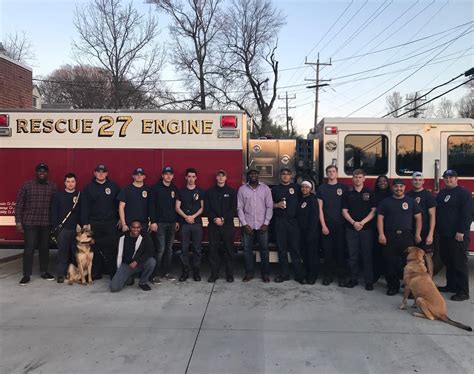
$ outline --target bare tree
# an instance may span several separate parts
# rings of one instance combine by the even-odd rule
[[[468,93],[457,101],[456,104],[455,103],[458,112],[458,116],[462,118],[474,118],[474,98],[472,93]]]
[[[128,98],[133,97],[138,93],[145,92],[153,98],[159,97],[164,85],[159,79],[163,61],[163,51],[155,42],[158,32],[158,21],[150,14],[146,17],[138,13],[131,3],[122,6],[119,0],[93,0],[87,5],[76,9],[74,16],[74,24],[79,34],[79,38],[73,44],[79,63],[86,59],[102,67],[110,74],[112,81],[112,107],[117,108],[126,107]],[[135,103],[140,107],[141,103]]]
[[[393,91],[391,94],[386,96],[387,111],[392,114],[389,115],[392,117],[397,117],[399,112],[398,108],[402,107],[403,99],[399,91]]]
[[[223,105],[232,105],[245,111],[254,118],[254,125],[259,135],[266,135],[271,124],[270,115],[277,97],[278,65],[276,54],[278,43],[277,35],[284,24],[284,18],[281,12],[273,6],[271,0],[234,0],[223,16],[223,23],[227,26],[222,28],[220,44],[221,43],[220,58],[214,68],[214,77],[211,85],[217,93],[216,97]],[[256,104],[258,112],[253,114],[250,108],[252,103]]]
[[[156,4],[158,8],[168,14],[171,18],[172,23],[169,28],[171,37],[173,42],[173,61],[176,70],[184,75],[188,80],[186,86],[191,88],[192,94],[190,99],[188,99],[191,106],[197,106],[202,109],[207,109],[206,100],[208,93],[206,81],[209,75],[208,70],[210,64],[207,63],[213,53],[216,36],[220,29],[219,15],[220,5],[223,0],[186,0],[182,2],[174,0],[147,0],[147,2]]]
[[[19,34],[17,31],[13,34],[9,34],[5,35],[2,41],[3,49],[4,54],[12,59],[28,65],[31,65],[35,59],[35,56],[31,42],[27,37],[24,31]]]
[[[453,118],[454,116],[454,106],[452,101],[448,99],[444,98],[442,98],[439,103],[437,109],[436,113],[437,117],[442,118]]]

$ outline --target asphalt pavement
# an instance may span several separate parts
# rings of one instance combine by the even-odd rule
[[[322,287],[320,278],[315,286],[300,285],[293,281],[264,284],[258,279],[242,284],[243,258],[237,258],[236,282],[231,284],[220,278],[214,285],[207,283],[208,272],[204,271],[202,282],[188,281],[184,283],[166,281],[145,293],[135,285],[113,294],[108,291],[108,279],[97,280],[92,286],[59,284],[41,279],[35,272],[31,284],[21,287],[18,283],[21,277],[21,258],[0,264],[0,373],[7,373],[202,373],[276,374],[333,373],[474,373],[474,335],[439,321],[431,321],[411,316],[413,309],[399,310],[402,294],[391,297],[385,295],[385,281],[379,281],[371,293],[360,286],[353,289],[340,288],[335,284]],[[452,319],[474,326],[474,297],[464,302],[447,301],[448,313]],[[474,295],[474,258],[469,258],[471,295]],[[435,279],[438,284],[444,284],[444,274],[440,273]],[[50,259],[53,270],[55,258],[54,254]],[[273,277],[277,271],[276,265],[272,265]],[[36,257],[34,268],[37,272],[38,262]]]

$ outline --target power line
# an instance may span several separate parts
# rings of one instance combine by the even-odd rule
[[[418,109],[423,106],[424,106],[433,101],[441,97],[466,84],[474,80],[474,78],[470,78],[470,79],[466,81],[439,95],[427,101],[426,101],[419,105],[399,115],[397,115],[397,118],[402,116],[413,111]]]
[[[350,116],[360,110],[364,108],[372,103],[377,100],[388,92],[402,83],[408,79],[419,71],[436,57],[449,47],[450,45],[463,36],[467,34],[467,30],[462,33],[456,38],[453,39],[451,43],[446,46],[440,51],[437,53],[429,60],[415,71],[404,78],[396,84],[391,87],[375,98],[353,111],[349,114],[346,116]]]
[[[435,90],[444,86],[454,81],[463,76],[467,76],[468,71],[462,73],[451,79],[443,83],[432,88],[427,92],[421,96],[417,97],[417,99],[421,99],[426,97],[429,94]],[[394,113],[398,112],[399,110],[404,108],[410,105],[416,101],[414,100],[413,100],[387,114],[382,117],[383,118],[387,117]]]

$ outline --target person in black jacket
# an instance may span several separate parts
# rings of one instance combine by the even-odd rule
[[[319,210],[318,203],[315,196],[312,192],[312,184],[308,181],[303,181],[301,184],[301,189],[302,195],[298,204],[296,215],[300,232],[300,249],[304,267],[306,274],[306,279],[308,284],[315,284],[319,271],[319,243],[320,237]]]
[[[454,170],[446,170],[443,174],[443,178],[445,186],[437,196],[436,227],[440,240],[441,257],[446,267],[446,286],[438,287],[441,292],[449,292],[456,293],[450,299],[454,301],[463,301],[469,299],[469,282],[467,249],[469,245],[469,240],[473,203],[470,191],[458,185],[458,173]]]
[[[116,269],[115,262],[117,247],[118,231],[117,229],[120,223],[118,217],[118,202],[117,197],[120,191],[118,185],[114,182],[108,179],[108,170],[105,165],[99,164],[95,169],[93,180],[86,186],[82,194],[81,215],[81,222],[84,228],[92,229],[94,235],[95,245],[93,246],[94,254],[92,272],[93,279],[98,279],[102,278],[103,269],[112,277]]]
[[[130,227],[130,232],[122,236],[119,241],[117,259],[117,270],[111,281],[110,286],[111,292],[117,292],[124,288],[126,284],[133,284],[133,276],[140,274],[139,287],[144,291],[150,291],[151,289],[148,283],[149,278],[155,268],[156,262],[153,256],[154,250],[152,241],[149,235],[141,236],[142,225],[139,220],[132,220]]]
[[[295,280],[301,284],[305,284],[304,272],[300,253],[299,234],[298,224],[296,218],[296,212],[299,200],[300,192],[300,187],[296,184],[291,182],[291,170],[285,167],[280,170],[280,184],[272,187],[272,196],[274,204],[273,217],[275,224],[275,228],[276,238],[280,268],[280,273],[274,280],[277,284],[289,280],[288,251],[290,252],[291,259],[295,272]]]
[[[208,229],[210,245],[209,257],[211,268],[211,274],[208,280],[209,283],[214,283],[219,277],[219,248],[221,243],[223,243],[224,249],[224,259],[227,282],[234,282],[233,269],[233,260],[234,250],[233,245],[234,229],[234,225],[233,221],[236,214],[237,204],[236,195],[236,191],[232,188],[226,185],[227,176],[225,170],[218,170],[216,177],[216,185],[207,190],[205,197],[205,211],[209,221]]]
[[[151,223],[150,228],[155,246],[155,252],[156,266],[152,276],[152,283],[157,284],[161,283],[159,276],[161,275],[173,282],[176,278],[171,274],[171,270],[173,250],[173,245],[175,237],[175,233],[179,230],[180,225],[177,221],[177,214],[175,210],[176,199],[178,191],[173,182],[174,175],[172,167],[166,166],[162,172],[161,179],[151,188],[150,195],[149,204],[150,219]]]
[[[76,227],[79,223],[80,201],[79,191],[76,190],[76,176],[72,173],[67,173],[64,178],[65,190],[61,191],[56,191],[52,201],[51,218],[53,228],[58,227],[68,214],[66,221],[62,224],[62,228],[57,237],[58,250],[57,275],[57,283],[63,283],[66,272],[69,264],[74,261],[73,258],[76,252]]]

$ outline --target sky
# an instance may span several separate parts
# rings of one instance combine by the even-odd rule
[[[387,111],[385,96],[394,91],[399,91],[404,97],[418,92],[425,93],[430,89],[455,77],[474,66],[473,59],[474,2],[461,0],[375,0],[332,1],[326,0],[275,0],[274,5],[282,11],[287,21],[279,33],[277,55],[280,71],[278,86],[278,96],[296,97],[290,101],[289,115],[293,117],[298,133],[305,135],[314,124],[314,90],[305,87],[313,83],[304,80],[315,78],[314,66],[305,65],[305,59],[315,63],[319,54],[321,63],[331,62],[331,66],[321,67],[320,79],[331,79],[328,86],[320,90],[319,117],[382,117]],[[75,62],[71,42],[78,37],[72,22],[75,6],[87,4],[86,0],[0,0],[0,38],[9,33],[22,32],[31,40],[36,57],[32,64],[34,77],[45,76],[62,65]],[[168,40],[168,18],[143,0],[133,0],[134,6],[142,13],[150,11],[156,13],[161,27],[160,39],[165,44]],[[283,125],[285,119],[284,100],[277,100],[271,116]],[[465,87],[461,87],[444,96],[455,101],[468,92]],[[463,77],[433,92],[428,98],[433,97],[463,82]],[[163,79],[175,79],[180,77],[169,63],[163,73]]]

